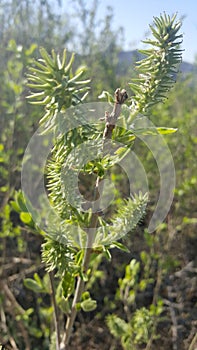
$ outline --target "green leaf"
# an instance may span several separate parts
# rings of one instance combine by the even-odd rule
[[[37,48],[37,44],[33,43],[35,44],[33,44],[27,49],[25,51],[26,56],[31,56],[33,53]]]
[[[0,187],[0,192],[4,192],[4,193],[8,191],[9,187],[7,186],[4,186]]]
[[[28,211],[26,206],[25,204],[25,200],[23,195],[21,191],[17,192],[15,196],[16,202],[22,212],[26,212]]]
[[[112,260],[111,259],[111,254],[109,250],[110,249],[105,249],[104,252],[104,254],[108,261]]]
[[[40,53],[43,58],[45,61],[47,66],[52,67],[50,68],[55,68],[55,63],[51,57],[43,47],[41,48],[40,49]]]
[[[141,251],[140,256],[141,259],[144,264],[147,264],[148,260],[148,256],[147,252],[143,251]]]
[[[12,207],[15,211],[19,213],[21,211],[19,206],[18,205],[16,201],[10,201],[10,203]]]
[[[43,284],[42,281],[39,276],[38,273],[34,273],[34,279],[41,288],[43,288]]]
[[[58,303],[58,305],[63,312],[63,313],[68,314],[70,311],[70,307],[69,300],[65,298],[62,296],[63,297],[59,298]]]
[[[136,135],[151,135],[155,136],[159,134],[165,135],[175,133],[177,130],[177,128],[158,127],[149,127],[145,128],[133,129],[133,133]]]
[[[103,92],[98,96],[98,98],[103,100],[107,100],[109,103],[114,101],[114,97],[107,91],[103,90],[105,91],[101,91]]]
[[[193,218],[185,217],[183,219],[183,223],[188,224],[197,224],[197,218]]]
[[[116,247],[117,248],[125,252],[128,252],[129,254],[130,251],[126,246],[119,242],[112,242],[112,245],[111,243],[110,248]]]
[[[84,312],[89,312],[95,310],[97,306],[97,304],[96,300],[94,300],[90,298],[88,299],[87,299],[81,302],[81,307]]]
[[[175,128],[171,128],[163,127],[159,127],[157,128],[156,128],[160,135],[161,134],[165,135],[174,133],[179,129]]]
[[[106,321],[108,327],[112,335],[116,338],[120,338],[128,333],[130,326],[122,319],[116,315],[114,314],[107,316]]]
[[[82,301],[89,300],[90,298],[90,293],[87,291],[83,293],[81,297]]]
[[[28,224],[30,224],[32,222],[32,218],[30,214],[27,212],[21,212],[20,215],[20,219],[23,223]]]
[[[42,330],[39,329],[35,327],[31,326],[29,328],[28,326],[29,333],[35,337],[39,339],[40,338],[44,335],[43,334]]]
[[[64,277],[62,281],[62,285],[63,293],[65,300],[69,300],[68,299],[72,293],[74,289],[74,287],[75,279],[73,275],[68,272],[65,272],[65,273]]]
[[[24,278],[24,283],[25,287],[35,292],[36,293],[42,293],[44,292],[42,286],[39,285],[41,284],[36,283],[38,282],[30,278],[26,278],[25,280]]]

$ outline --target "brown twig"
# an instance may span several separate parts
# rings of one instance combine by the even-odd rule
[[[176,314],[171,302],[170,301],[169,306],[170,314],[172,322],[172,340],[173,350],[178,350],[178,343],[177,345],[178,338],[178,334],[177,325],[178,327],[177,323]],[[168,294],[170,294],[170,287],[167,287]]]
[[[18,280],[22,279],[28,275],[34,273],[32,272],[36,272],[41,269],[42,269],[44,265],[41,262],[40,266],[30,266],[30,267],[23,270],[19,273],[14,274],[9,276],[7,279],[8,282],[10,283],[16,280]]]
[[[12,315],[15,320],[16,316],[17,315],[21,315],[23,318],[23,316],[25,313],[25,311],[17,301],[15,298],[15,297],[11,290],[6,283],[1,283],[1,288],[4,293],[6,297],[7,302],[9,302],[8,310],[11,315]],[[23,324],[22,320],[19,319],[17,322],[22,334],[25,344],[25,348],[26,350],[30,350],[31,349],[30,344],[28,333],[25,328]],[[17,350],[19,350],[18,349],[13,338],[11,336],[10,341],[14,347],[12,348]]]
[[[117,89],[115,92],[115,101],[112,113],[110,114],[109,112],[105,112],[105,121],[106,121],[103,137],[104,142],[106,142],[107,139],[111,139],[113,130],[115,127],[116,123],[121,111],[121,105],[125,102],[128,97],[126,90],[124,88],[123,90]]]
[[[193,338],[188,350],[196,350],[197,342],[197,333],[196,333]]]
[[[7,326],[6,320],[6,316],[3,308],[2,306],[0,310],[1,322],[1,327],[3,331],[3,333],[9,335],[9,341],[12,347],[12,349],[13,350],[19,350],[14,339],[11,335]],[[0,335],[0,343],[2,344],[4,343],[3,339],[3,335]],[[11,349],[8,345],[7,344],[7,349]]]
[[[83,268],[84,274],[87,271],[89,264],[92,248],[94,237],[95,230],[97,226],[99,213],[99,198],[101,198],[101,190],[99,193],[99,185],[101,180],[98,176],[95,185],[94,198],[91,221],[89,230],[87,234],[87,245],[85,251],[84,257]],[[107,141],[111,138],[113,130],[115,127],[116,123],[121,111],[121,106],[125,101],[128,97],[126,90],[117,89],[115,92],[115,101],[112,113],[105,112],[105,128],[103,134],[103,154],[107,145]],[[76,305],[80,301],[82,293],[83,293],[85,284],[83,279],[79,275],[76,287],[71,310],[69,317],[68,315],[65,331],[60,348],[60,350],[66,350],[69,342],[72,330],[73,325],[77,314]]]
[[[159,292],[160,287],[162,282],[162,270],[160,269],[158,269],[157,273],[157,277],[156,284],[154,290],[153,299],[152,304],[156,305],[157,303]],[[156,317],[154,317],[153,322],[153,328],[151,336],[146,346],[145,350],[151,350],[153,341],[155,336],[156,329],[158,322],[158,318]]]
[[[5,282],[4,280],[4,283],[1,283],[1,288],[5,295],[7,299],[7,301],[8,299],[11,305],[12,305],[12,309],[15,309],[17,313],[18,315],[19,313],[22,317],[24,315],[25,311],[17,301],[15,298],[14,294],[12,292],[8,286]]]

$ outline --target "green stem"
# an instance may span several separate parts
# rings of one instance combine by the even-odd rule
[[[77,283],[74,296],[70,313],[67,319],[65,330],[60,348],[60,350],[64,350],[68,349],[68,346],[73,326],[74,323],[76,318],[77,312],[76,304],[80,302],[82,293],[83,293],[85,287],[85,283],[81,276],[79,274],[77,281]],[[94,214],[93,212],[91,222],[91,228],[93,229],[88,232],[87,241],[87,245],[85,249],[84,255],[83,268],[83,273],[86,273],[88,268],[92,250],[93,240],[94,235],[91,233],[94,233],[94,228],[96,228],[98,220],[98,216],[95,212]]]

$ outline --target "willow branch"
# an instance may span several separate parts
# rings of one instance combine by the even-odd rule
[[[108,145],[108,140],[111,140],[113,130],[115,127],[117,120],[120,115],[121,111],[121,106],[125,101],[128,97],[126,90],[124,88],[123,90],[117,89],[115,92],[115,101],[113,109],[111,113],[105,111],[105,128],[103,134],[103,153],[105,152]],[[86,273],[88,268],[94,239],[94,233],[98,223],[99,210],[102,188],[99,193],[99,187],[101,179],[98,175],[95,185],[93,206],[92,210],[92,214],[89,231],[87,237],[87,246],[85,250],[83,266],[83,272]],[[82,293],[83,293],[85,284],[83,279],[79,275],[76,287],[70,314],[67,319],[66,327],[61,346],[60,350],[66,350],[69,342],[72,330],[73,325],[77,314],[76,305],[80,301]]]
[[[56,350],[59,350],[60,348],[60,332],[59,323],[58,310],[56,301],[55,296],[54,276],[54,275],[53,271],[49,272],[49,275],[51,287],[51,294],[52,302],[54,309],[54,322],[56,337]]]

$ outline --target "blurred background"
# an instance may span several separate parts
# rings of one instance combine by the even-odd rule
[[[112,251],[112,262],[103,259],[99,267],[100,272],[94,282],[93,295],[98,302],[98,309],[92,313],[80,313],[75,326],[75,335],[72,339],[70,349],[120,349],[122,345],[110,333],[105,320],[107,315],[112,312],[124,317],[124,310],[117,298],[118,280],[123,277],[125,267],[133,257],[142,264],[138,279],[147,274],[143,252],[149,256],[149,274],[150,282],[145,290],[140,290],[130,313],[142,306],[148,307],[156,297],[161,299],[163,304],[163,313],[156,331],[157,337],[149,348],[143,344],[137,343],[134,349],[197,350],[197,274],[197,233],[197,130],[196,126],[197,112],[197,46],[196,42],[197,28],[197,2],[190,0],[161,1],[151,0],[142,2],[110,0],[106,1],[92,0],[55,1],[49,0],[0,0],[0,171],[0,344],[6,345],[6,349],[49,349],[49,337],[52,325],[52,314],[49,296],[43,293],[36,295],[24,286],[23,279],[38,273],[43,279],[45,272],[40,256],[41,235],[32,232],[15,211],[12,203],[15,193],[21,186],[20,172],[23,155],[30,138],[37,129],[42,110],[40,106],[30,105],[26,99],[29,91],[26,85],[27,68],[39,54],[39,47],[43,46],[49,53],[53,48],[60,53],[65,48],[76,53],[76,65],[87,65],[87,77],[92,77],[89,101],[95,101],[104,89],[112,94],[117,87],[125,88],[131,96],[128,83],[136,75],[135,62],[143,57],[137,50],[146,46],[140,42],[150,35],[148,24],[152,23],[153,17],[165,12],[170,15],[177,12],[177,17],[183,21],[183,60],[177,76],[177,82],[167,101],[153,109],[151,119],[156,126],[166,126],[178,128],[176,134],[164,137],[173,155],[176,172],[176,186],[173,203],[166,219],[148,240],[146,233],[146,228],[154,210],[158,196],[160,179],[154,159],[145,146],[137,143],[135,151],[138,155],[145,169],[149,183],[150,200],[145,217],[135,232],[125,238],[125,244],[130,248],[130,253]],[[126,180],[121,186],[127,186]]]

